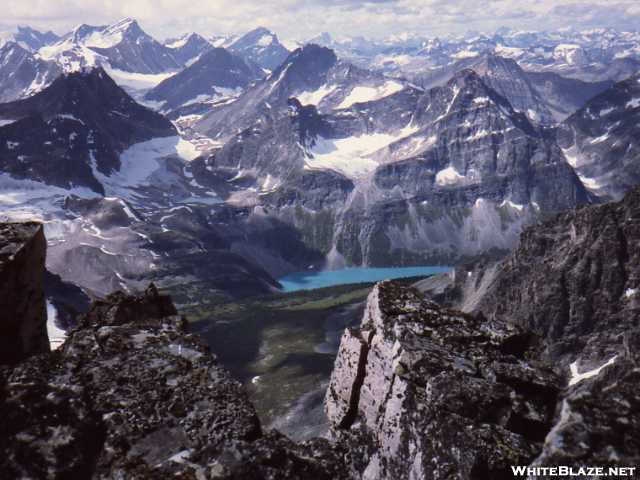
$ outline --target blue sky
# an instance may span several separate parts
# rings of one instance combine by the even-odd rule
[[[337,0],[127,0],[3,0],[2,23],[4,27],[27,24],[39,28],[51,28],[60,34],[80,23],[107,24],[126,16],[136,18],[145,30],[161,39],[190,31],[197,31],[206,35],[240,33],[257,26],[266,26],[284,38],[304,40],[324,31],[336,36],[356,36],[381,37],[406,33],[415,33],[430,37],[464,33],[469,30],[490,32],[500,27],[530,30],[565,28],[615,27],[621,29],[637,29],[640,24],[640,0],[431,0],[371,0],[367,1]]]

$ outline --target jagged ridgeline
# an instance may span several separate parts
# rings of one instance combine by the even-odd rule
[[[190,334],[170,298],[152,286],[139,296],[116,293],[93,304],[59,349],[48,353],[45,324],[44,295],[40,281],[44,271],[44,237],[38,224],[2,224],[0,273],[2,284],[0,303],[14,309],[0,318],[4,342],[18,346],[0,369],[2,413],[0,470],[10,478],[211,478],[381,479],[438,478],[482,479],[511,478],[513,465],[537,467],[594,465],[615,468],[636,465],[640,400],[637,384],[640,249],[628,248],[602,269],[597,297],[590,304],[599,314],[584,325],[561,313],[578,309],[586,297],[546,295],[526,305],[535,322],[523,315],[521,284],[536,285],[532,262],[549,264],[548,290],[556,280],[585,273],[584,263],[603,260],[598,251],[616,245],[634,246],[640,242],[640,190],[635,189],[621,203],[585,208],[529,229],[516,253],[499,264],[474,314],[438,306],[413,287],[385,281],[371,289],[360,325],[344,332],[324,405],[331,427],[331,441],[319,439],[297,444],[275,431],[264,431],[241,385],[231,378],[196,335]],[[557,330],[571,331],[558,341]]]

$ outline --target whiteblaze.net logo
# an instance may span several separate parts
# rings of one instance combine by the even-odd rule
[[[543,467],[519,466],[511,466],[514,477],[526,477],[530,478],[541,477],[584,477],[588,478],[609,477],[634,477],[637,467],[575,467],[565,466]]]

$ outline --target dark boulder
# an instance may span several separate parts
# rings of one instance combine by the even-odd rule
[[[27,223],[8,223],[0,224],[0,364],[14,363],[32,354],[50,351],[46,327],[47,318],[43,283],[45,270],[46,242],[41,224],[34,222]]]

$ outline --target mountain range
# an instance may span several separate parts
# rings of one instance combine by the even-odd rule
[[[640,152],[640,35],[610,30],[539,32],[509,31],[439,39],[406,35],[380,40],[318,36],[290,51],[276,34],[262,27],[235,36],[187,34],[159,42],[130,17],[105,26],[81,25],[62,35],[21,27],[0,36],[0,342],[0,402],[13,421],[0,423],[0,471],[19,476],[139,477],[230,478],[459,478],[463,479],[510,478],[510,465],[637,463],[637,337]],[[391,267],[443,266],[451,272],[430,278],[334,287],[291,294],[283,291],[285,275],[306,279],[314,273],[362,267]],[[253,395],[273,396],[258,417],[243,388],[219,364],[225,360]],[[302,445],[261,427],[268,409],[270,422],[304,438],[326,435]],[[221,348],[219,363],[193,332]],[[68,445],[63,463],[50,446]],[[49,353],[54,333],[63,347]],[[177,310],[190,312],[190,328]]]
[[[6,96],[23,98],[0,106],[4,177],[12,189],[31,180],[60,200],[66,190],[81,198],[118,197],[137,213],[124,222],[149,260],[114,268],[107,254],[90,283],[93,289],[106,274],[114,286],[153,272],[151,257],[168,252],[167,236],[198,257],[219,249],[252,266],[267,281],[256,289],[273,288],[277,276],[300,269],[360,265],[413,265],[423,263],[450,263],[513,248],[523,227],[564,210],[619,197],[635,184],[635,77],[615,83],[612,79],[594,82],[563,76],[549,68],[529,69],[533,61],[500,55],[489,48],[498,37],[463,40],[473,54],[444,61],[437,52],[452,51],[455,42],[395,39],[388,48],[419,48],[425,58],[443,65],[409,77],[336,55],[332,49],[311,43],[290,53],[265,28],[237,37],[209,39],[194,33],[160,43],[142,31],[136,20],[126,19],[104,28],[82,25],[60,38],[33,35],[49,45],[24,48],[10,40],[5,45],[6,69],[22,73],[7,76]],[[80,200],[65,204],[75,206],[77,218],[124,207],[99,201],[87,211]],[[528,38],[503,33],[503,40],[524,49],[552,39],[539,33]],[[616,33],[611,52],[636,37]],[[297,248],[281,249],[282,236],[294,235]],[[17,201],[8,215],[23,215],[26,203]],[[374,51],[379,45],[365,41],[350,43]],[[150,229],[163,237],[145,245]],[[70,213],[59,207],[54,216],[61,218]],[[335,43],[324,35],[318,42]]]

